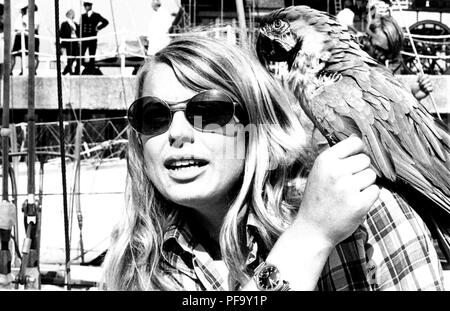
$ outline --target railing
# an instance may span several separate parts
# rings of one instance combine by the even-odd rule
[[[418,57],[422,59],[448,60],[450,60],[450,35],[427,35],[411,34],[411,38],[412,37],[416,45],[436,46],[440,47],[440,51],[436,51],[436,55],[428,55],[418,54]],[[401,51],[402,55],[413,57],[415,57],[415,54],[405,51]],[[407,39],[409,38],[409,34],[405,33],[405,38]],[[430,41],[432,40],[438,40],[436,41]],[[431,51],[435,51],[434,49]]]
[[[77,127],[82,124],[83,135],[81,135],[81,150],[80,154],[82,159],[89,160],[94,165],[96,165],[105,159],[110,158],[123,157],[125,154],[125,149],[128,141],[126,132],[127,124],[126,118],[124,117],[103,118],[84,120],[72,120],[64,122],[64,132],[65,136],[64,143],[66,155],[69,159],[73,160],[77,143],[76,139],[77,133]],[[37,122],[35,128],[36,132],[35,147],[37,153],[48,159],[61,157],[60,140],[58,133],[58,122]],[[26,155],[27,149],[28,124],[22,121],[21,123],[11,124],[10,129],[12,134],[10,144],[12,152],[18,155]],[[25,159],[18,157],[14,159],[15,164]]]
[[[115,41],[117,42],[115,51],[93,55],[81,55],[73,56],[65,55],[66,59],[87,59],[94,58],[99,60],[116,57],[120,58],[120,65],[122,72],[125,67],[127,57],[140,57],[144,59],[151,56],[146,49],[143,43],[143,38],[148,37],[144,34],[140,33],[135,33],[123,31],[115,33],[113,32],[96,36],[72,39],[61,38],[61,42],[80,42],[95,40],[102,42]],[[196,28],[186,29],[179,33],[165,34],[167,38],[172,39],[176,37],[194,34],[226,39],[229,43],[240,44],[242,40],[242,30],[233,25],[225,25],[225,26]],[[21,50],[14,55],[21,54],[21,64],[22,72],[25,72],[25,62],[27,51],[25,41],[28,31],[20,31],[21,39]],[[35,53],[41,60],[56,61],[56,53],[46,53],[41,51]],[[55,42],[55,38],[50,36],[38,35],[34,35],[37,39]],[[254,31],[246,29],[244,36],[246,41],[253,39]],[[138,47],[139,52],[131,51],[127,48],[130,45]],[[115,39],[107,39],[112,37]]]

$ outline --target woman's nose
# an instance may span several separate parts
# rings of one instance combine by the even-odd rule
[[[169,141],[171,145],[177,148],[181,148],[185,143],[194,143],[194,130],[192,126],[186,118],[184,111],[178,111],[173,114],[172,122],[169,129]]]

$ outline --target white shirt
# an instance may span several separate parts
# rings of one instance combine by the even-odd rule
[[[336,15],[336,17],[341,24],[348,27],[351,26],[353,26],[354,22],[354,17],[355,15],[353,11],[348,8],[346,8],[342,10]]]
[[[157,11],[151,10],[149,16],[149,20],[147,34],[147,39],[149,43],[147,54],[150,55],[154,55],[158,51],[166,46],[170,41],[170,36],[167,34],[172,24],[173,17],[168,11],[161,7]]]
[[[70,26],[72,30],[71,33],[71,38],[77,38],[76,31],[76,27],[75,23],[72,19],[68,18],[66,18],[66,20]]]
[[[29,30],[28,29],[28,14],[26,14],[16,19],[14,26],[14,30],[17,31]],[[34,19],[35,25],[35,30],[39,30],[40,22],[39,15],[35,13]]]
[[[224,289],[224,290],[228,291],[229,290],[229,286],[228,281],[229,271],[224,261],[222,260],[215,260],[214,263],[215,268],[220,275],[224,281],[223,285]]]

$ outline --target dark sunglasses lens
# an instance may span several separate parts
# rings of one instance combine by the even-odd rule
[[[144,97],[136,100],[129,108],[128,118],[131,126],[138,132],[145,135],[157,135],[166,131],[170,124],[170,120],[171,116],[169,108],[162,102],[156,98],[152,97]]]
[[[203,130],[214,130],[222,127],[229,123],[233,117],[234,111],[234,105],[231,99],[226,94],[216,91],[207,91],[197,95],[188,103],[186,110],[186,116],[189,122],[196,128]]]

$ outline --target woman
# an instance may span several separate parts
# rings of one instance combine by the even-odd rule
[[[361,154],[363,146],[360,139],[352,137],[324,151],[316,160],[308,177],[306,188],[300,197],[289,191],[289,181],[301,174],[301,163],[304,159],[305,134],[284,90],[270,76],[254,57],[236,47],[211,39],[199,37],[188,37],[174,40],[142,68],[138,76],[137,100],[129,107],[128,118],[133,129],[129,131],[128,181],[128,208],[115,232],[104,263],[106,288],[114,290],[178,289],[191,290],[255,289],[264,290],[314,290],[319,283],[320,289],[329,289],[323,284],[334,284],[336,289],[342,289],[339,281],[348,271],[334,269],[341,255],[353,259],[352,251],[361,252],[374,230],[363,228],[356,230],[372,205],[373,219],[391,203],[374,204],[380,194],[368,157]],[[435,254],[432,249],[424,257],[432,266],[421,261],[418,267],[439,275]],[[414,217],[414,225],[425,236],[416,243],[430,249],[426,228]],[[343,285],[359,289],[356,277],[370,273],[362,268],[362,263],[348,275],[355,277],[354,283]],[[412,269],[405,273],[407,280],[428,288],[436,283],[421,282]],[[340,248],[338,244],[353,233],[352,238]],[[401,256],[409,250],[409,246],[399,250]],[[385,192],[384,197],[393,201],[393,196]],[[380,248],[374,247],[376,256]]]
[[[28,55],[28,23],[29,19],[28,14],[28,4],[23,4],[20,11],[21,16],[16,20],[14,27],[15,34],[13,46],[12,50],[11,69],[11,75],[16,63],[16,57],[22,58],[22,48],[25,52],[25,55]],[[39,59],[40,41],[38,37],[39,33],[40,21],[39,16],[36,12],[39,10],[36,4],[35,7],[35,21],[34,19],[35,40],[34,45],[36,54],[35,55],[35,75],[39,65]],[[19,75],[23,75],[23,70],[22,66]],[[24,48],[22,46],[22,40],[24,41]],[[24,33],[23,38],[22,37],[22,33]]]
[[[62,75],[69,74],[80,74],[80,58],[76,58],[80,56],[80,45],[79,41],[71,41],[77,38],[80,31],[79,25],[74,21],[75,13],[73,9],[69,9],[66,13],[66,20],[61,23],[60,30],[60,35],[62,39],[69,39],[66,41],[62,41],[61,45],[66,51],[67,59],[67,63],[63,71]],[[75,61],[75,72],[73,72],[72,67]]]
[[[388,68],[394,73],[401,73],[402,63],[402,57],[401,52],[403,48],[404,36],[401,28],[392,16],[385,15],[381,15],[371,21],[367,28],[365,36],[361,37],[363,49],[370,55]],[[433,91],[431,80],[427,75],[418,75],[417,81],[410,86],[411,91],[418,101],[426,97]]]

